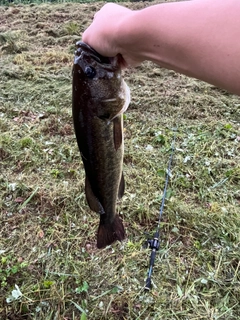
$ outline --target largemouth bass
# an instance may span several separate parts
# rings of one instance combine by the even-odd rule
[[[85,192],[87,201],[90,209],[100,214],[100,222],[97,235],[97,247],[102,248],[112,243],[117,240],[122,241],[125,237],[125,230],[121,219],[116,212],[116,206],[118,198],[121,198],[124,192],[124,181],[122,170],[124,148],[123,129],[123,113],[128,107],[130,100],[130,90],[122,78],[121,73],[121,68],[120,57],[109,58],[104,57],[99,54],[84,42],[78,41],[76,50],[73,69],[72,106],[74,127],[78,145],[81,155],[85,170]]]

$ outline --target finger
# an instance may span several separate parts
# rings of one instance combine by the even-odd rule
[[[97,15],[98,16],[99,11],[95,13],[93,19],[93,20],[96,19]]]

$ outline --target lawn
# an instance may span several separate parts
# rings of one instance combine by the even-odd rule
[[[0,320],[99,320],[103,319],[176,320],[234,320],[240,319],[240,104],[239,97],[200,81],[158,67],[147,61],[140,67],[124,71],[124,78],[130,88],[132,99],[129,107],[124,116],[125,153],[123,169],[126,183],[125,194],[117,206],[127,231],[127,239],[101,250],[96,248],[96,236],[99,220],[98,215],[90,210],[86,202],[84,188],[85,176],[73,129],[71,106],[71,72],[76,41],[81,40],[81,34],[103,2],[86,4],[74,3],[13,4],[0,7],[0,222]],[[160,248],[156,257],[152,278],[153,289],[147,293],[144,289],[151,251],[145,245],[147,239],[151,239],[156,231],[168,164],[175,132],[176,136],[175,149],[165,204],[160,226]],[[132,3],[127,2],[126,6],[137,9],[151,4],[147,2]]]

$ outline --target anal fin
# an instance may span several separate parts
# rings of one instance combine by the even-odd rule
[[[123,173],[122,174],[119,186],[118,194],[118,198],[121,199],[124,193],[125,187],[125,182],[124,178]]]

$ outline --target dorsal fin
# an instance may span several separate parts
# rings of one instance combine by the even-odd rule
[[[106,213],[105,212],[101,204],[97,198],[94,194],[91,187],[88,177],[86,175],[85,184],[85,188],[86,198],[89,206],[91,210],[92,210],[97,213],[102,214]]]

